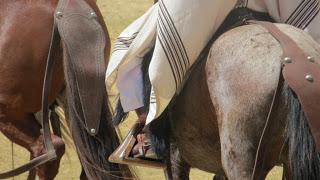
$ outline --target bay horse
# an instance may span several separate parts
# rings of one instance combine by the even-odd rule
[[[266,122],[274,94],[277,88],[281,66],[282,49],[279,44],[268,31],[259,25],[246,25],[231,30],[224,34],[212,45],[209,53],[195,66],[183,88],[159,120],[155,120],[150,126],[154,147],[159,156],[163,156],[166,152],[164,147],[168,147],[171,140],[171,161],[167,160],[170,179],[188,179],[191,166],[209,172],[225,176],[229,179],[245,180],[252,178],[256,154],[260,138]],[[276,165],[284,165],[284,179],[320,179],[320,155],[316,150],[314,141],[297,97],[286,83],[280,85],[280,93],[272,118],[274,123],[270,123],[267,146],[263,146],[265,151],[263,165],[256,169],[254,179],[264,179],[270,170]],[[314,58],[315,62],[319,65],[320,53],[320,45],[305,32],[289,25],[277,24],[278,28],[293,39],[304,52]],[[164,134],[170,130],[170,134]]]
[[[85,27],[89,24],[71,24],[64,27],[59,26],[59,33],[53,29],[56,10],[59,0],[1,0],[0,5],[0,120],[0,131],[13,142],[27,149],[30,153],[32,159],[46,153],[41,126],[35,119],[34,113],[40,111],[42,103],[42,90],[47,60],[48,52],[54,60],[52,81],[47,84],[52,84],[47,98],[50,105],[65,87],[67,91],[68,111],[73,137],[76,145],[78,154],[86,175],[90,179],[118,179],[124,175],[131,176],[126,166],[121,166],[109,163],[106,158],[118,146],[119,142],[115,131],[109,122],[111,115],[108,105],[104,85],[104,74],[110,51],[110,39],[102,16],[96,4],[96,0],[68,0],[71,9],[78,5],[92,11],[89,20],[95,24],[94,28]],[[50,161],[37,167],[37,175],[44,180],[54,179],[58,172],[60,160],[64,152],[64,144],[61,138],[53,134],[51,136],[57,157],[54,161]],[[99,122],[99,128],[88,132],[86,127],[91,120]],[[77,64],[83,61],[87,61],[103,73],[92,73],[92,67],[85,64]],[[89,84],[80,84],[79,78],[84,78],[79,75],[84,75]],[[95,58],[100,50],[101,55],[99,65]],[[100,49],[89,48],[94,46],[100,40]],[[73,38],[73,44],[78,46],[70,46],[70,38]],[[100,39],[97,39],[96,31],[100,33]],[[74,54],[77,57],[79,61],[74,61]],[[87,90],[86,94],[81,94],[83,90]],[[59,18],[63,14],[57,14]],[[52,44],[52,49],[48,49]],[[90,95],[90,99],[85,97]],[[78,75],[80,70],[82,74]]]

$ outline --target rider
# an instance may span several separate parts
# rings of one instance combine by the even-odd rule
[[[206,45],[231,10],[236,7],[246,7],[255,11],[268,13],[276,22],[287,23],[306,30],[314,37],[317,42],[320,42],[319,28],[320,24],[320,18],[319,11],[320,9],[319,0],[294,1],[290,0],[274,1],[264,0],[175,0],[161,0],[153,6],[141,17],[124,30],[118,38],[106,74],[106,83],[109,90],[116,84],[119,91],[121,104],[125,112],[135,110],[138,116],[137,122],[143,126],[148,124],[160,115],[169,103],[172,98],[179,89],[189,68],[196,60],[202,50]],[[150,97],[149,111],[147,113],[144,106],[142,71],[141,70],[142,58],[154,47],[153,55],[149,67],[149,77],[152,85]],[[138,142],[132,152],[134,156],[143,157],[149,154],[153,154],[151,149],[144,145],[149,143],[147,128],[144,128],[137,136]]]

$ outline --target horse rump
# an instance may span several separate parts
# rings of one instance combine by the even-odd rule
[[[284,93],[286,98],[289,109],[289,118],[287,126],[287,133],[289,158],[289,166],[293,180],[315,180],[320,179],[320,153],[317,152],[315,142],[311,133],[306,116],[302,109],[301,105],[296,94],[286,85]]]

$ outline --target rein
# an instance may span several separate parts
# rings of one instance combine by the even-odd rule
[[[54,21],[52,31],[51,40],[47,60],[44,79],[43,83],[42,94],[41,120],[41,122],[44,140],[45,154],[42,155],[33,159],[27,163],[17,168],[0,174],[0,179],[4,179],[16,176],[46,163],[55,159],[57,156],[52,142],[49,121],[49,108],[48,95],[51,88],[51,83],[53,74],[54,58],[53,53],[59,45],[59,40],[60,36],[57,27],[55,19]]]

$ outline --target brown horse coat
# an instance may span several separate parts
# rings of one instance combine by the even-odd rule
[[[41,93],[45,68],[49,47],[54,15],[58,0],[1,0],[0,3],[0,130],[13,142],[20,145],[29,150],[31,154],[31,158],[37,157],[43,153],[43,145],[41,131],[41,127],[35,119],[34,113],[40,110],[41,106]],[[118,144],[118,140],[113,129],[107,122],[110,117],[110,112],[107,106],[106,98],[101,98],[102,103],[100,107],[95,107],[90,111],[97,111],[102,121],[100,130],[96,136],[87,135],[84,127],[79,126],[79,119],[73,121],[73,128],[81,128],[74,131],[74,135],[81,133],[80,137],[85,137],[87,142],[91,142],[91,146],[86,149],[90,150],[83,158],[86,171],[90,178],[101,179],[108,179],[114,176],[109,175],[121,176],[119,166],[115,165],[110,166],[104,157],[114,149]],[[72,73],[68,66],[63,66],[69,59],[62,58],[62,46],[55,49],[54,56],[55,59],[54,72],[49,98],[51,104],[64,86],[64,76],[63,69],[67,72]],[[52,135],[54,144],[59,158],[38,168],[38,174],[41,179],[53,179],[58,172],[59,163],[60,159],[64,152],[64,145],[61,139]],[[107,62],[110,50],[110,40],[101,14],[94,0],[84,0],[96,14],[96,20],[100,28],[102,28],[106,44],[105,43],[103,58]],[[68,99],[79,105],[76,99]],[[101,63],[101,67],[105,69],[106,63]],[[95,54],[95,51],[88,51],[87,54]],[[104,86],[104,73],[101,82]],[[95,89],[91,86],[90,92]],[[76,141],[81,143],[79,137]],[[84,142],[81,146],[87,146]],[[65,77],[68,81],[71,78]]]

